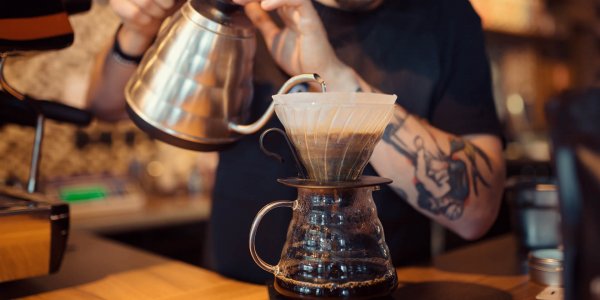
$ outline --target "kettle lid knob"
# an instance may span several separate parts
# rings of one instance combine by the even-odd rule
[[[236,4],[231,0],[212,0],[213,3],[212,3],[215,8],[225,14],[230,14],[239,10],[243,7],[241,6]]]
[[[212,21],[222,25],[229,31],[234,30],[238,36],[254,36],[254,27],[243,11],[243,7],[235,3],[231,0],[190,0],[191,6],[195,12]],[[223,27],[221,30],[225,30]]]

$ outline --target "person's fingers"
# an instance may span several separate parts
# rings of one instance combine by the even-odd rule
[[[299,6],[306,3],[310,3],[310,0],[233,0],[234,3],[240,5],[244,6],[250,3],[259,3],[264,10],[270,11],[281,7],[288,6]]]
[[[132,23],[139,26],[150,25],[153,19],[150,15],[149,15],[144,12],[136,5],[128,0],[111,0],[110,3],[114,11],[120,16],[124,23]]]
[[[264,10],[268,11],[276,9],[285,6],[299,6],[305,3],[310,0],[265,0],[261,1],[261,6]]]
[[[164,9],[154,0],[130,0],[131,2],[137,6],[142,11],[146,14],[156,19],[160,20],[164,19],[167,15],[168,9]]]
[[[246,14],[251,21],[261,32],[266,41],[268,46],[270,47],[276,35],[280,32],[280,28],[275,24],[271,18],[261,7],[258,3],[250,3],[245,6],[245,10]]]
[[[423,148],[423,141],[421,137],[416,137],[414,141],[414,144],[417,149],[419,149]]]
[[[159,5],[163,10],[167,11],[171,10],[175,5],[176,1],[174,0],[154,0],[158,6]]]
[[[273,10],[280,7],[288,5],[294,6],[298,6],[299,5],[303,2],[309,1],[311,0],[233,0],[233,2],[239,5],[246,5],[249,3],[255,2],[260,3],[264,10]]]
[[[297,7],[285,6],[283,6],[277,10],[278,14],[284,25],[284,26],[293,30],[296,32],[300,32],[300,22],[302,22],[299,12]]]
[[[320,17],[312,5],[311,1],[297,0],[286,0],[286,3],[291,3],[291,5],[286,5],[282,6],[277,10],[286,27],[290,28],[299,33],[302,33],[312,37],[321,36],[325,33]],[[285,0],[277,0],[281,2]]]
[[[254,2],[260,2],[260,0],[233,0],[233,2],[239,5],[242,5],[243,6],[249,3]]]

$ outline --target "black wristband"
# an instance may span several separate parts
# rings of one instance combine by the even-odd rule
[[[134,56],[124,53],[119,43],[118,38],[118,33],[121,28],[121,26],[120,25],[115,34],[114,40],[113,47],[112,51],[116,58],[121,61],[126,63],[135,64],[139,64],[143,58],[143,54],[138,56]]]

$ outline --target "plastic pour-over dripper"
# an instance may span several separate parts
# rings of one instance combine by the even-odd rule
[[[274,95],[275,110],[299,156],[302,163],[307,171],[308,179],[321,182],[344,181],[356,180],[362,173],[372,154],[374,147],[380,139],[393,113],[393,105],[397,96],[384,94],[368,93],[328,93],[301,93]]]

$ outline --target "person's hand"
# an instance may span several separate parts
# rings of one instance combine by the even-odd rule
[[[348,91],[355,91],[359,85],[353,70],[341,62],[336,55],[328,40],[326,32],[321,21],[310,0],[234,0],[236,4],[245,5],[246,13],[255,26],[260,30],[273,57],[280,67],[290,75],[297,75],[303,73],[316,73],[323,77],[327,84],[329,90]],[[265,11],[277,10],[286,27],[279,28]]]
[[[110,0],[111,7],[122,20],[122,26],[118,33],[117,37],[122,50],[127,54],[133,56],[142,55],[151,44],[159,29],[161,24],[168,16],[172,14],[175,8],[175,0]]]

